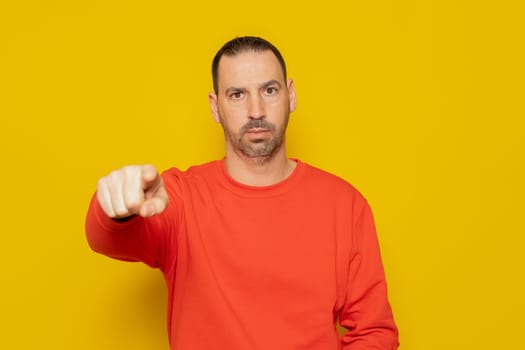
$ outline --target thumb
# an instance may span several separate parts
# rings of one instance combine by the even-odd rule
[[[148,217],[156,215],[162,213],[166,209],[168,202],[168,198],[163,188],[162,191],[158,195],[147,200],[141,206],[139,214],[143,217]]]

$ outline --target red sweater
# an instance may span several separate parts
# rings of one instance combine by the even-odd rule
[[[281,183],[264,187],[247,186],[236,182],[226,174],[223,160],[189,168],[185,173],[173,168],[165,172],[162,176],[171,202],[163,213],[149,218],[134,217],[124,222],[109,219],[93,198],[86,221],[87,238],[93,250],[118,259],[143,262],[163,271],[168,288],[168,328],[171,348],[177,350],[225,349],[230,350],[262,350],[397,349],[398,334],[387,298],[386,284],[372,214],[366,200],[349,184],[343,180],[299,161],[294,173]],[[338,321],[348,331],[340,337],[335,326]]]

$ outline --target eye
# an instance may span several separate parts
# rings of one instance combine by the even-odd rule
[[[278,89],[276,87],[272,86],[268,87],[266,87],[265,90],[264,89],[266,95],[275,95],[278,91]]]
[[[230,96],[230,99],[234,100],[238,100],[242,98],[243,94],[241,91],[235,91],[231,93],[230,92],[229,98]]]

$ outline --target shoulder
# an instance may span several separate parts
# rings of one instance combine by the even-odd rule
[[[317,167],[303,162],[304,169],[304,181],[305,179],[304,187],[316,192],[323,196],[329,197],[333,200],[350,201],[361,206],[367,204],[367,200],[359,190],[355,186],[345,179],[339,176]]]
[[[163,180],[168,191],[172,191],[180,194],[184,187],[190,184],[192,184],[208,182],[210,178],[213,178],[217,171],[218,161],[211,161],[206,163],[192,166],[185,170],[174,167],[168,169],[162,173]]]
[[[185,179],[195,177],[203,176],[207,176],[215,171],[216,171],[218,161],[211,161],[206,163],[192,166],[185,170],[182,170],[178,168],[174,167],[168,169],[162,173],[163,178],[168,181],[172,181],[178,179]]]
[[[339,176],[327,171],[311,165],[303,163],[304,169],[304,181],[302,185],[302,189],[310,198],[314,198],[318,205],[334,208],[337,212],[342,211],[348,214],[348,209],[352,213],[351,217],[357,217],[362,213],[364,209],[369,208],[369,203],[365,197],[355,186],[345,179]]]
[[[307,181],[314,182],[319,185],[328,187],[340,190],[353,192],[360,193],[350,182],[343,178],[337,175],[324,170],[312,165],[302,162],[305,169],[305,177]]]

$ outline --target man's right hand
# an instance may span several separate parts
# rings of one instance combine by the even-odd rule
[[[141,166],[127,166],[112,172],[98,181],[97,192],[97,199],[104,212],[111,218],[125,218],[134,215],[139,215],[143,217],[148,217],[161,213],[166,207],[168,203],[168,196],[163,183],[162,178],[153,165],[143,165]]]

